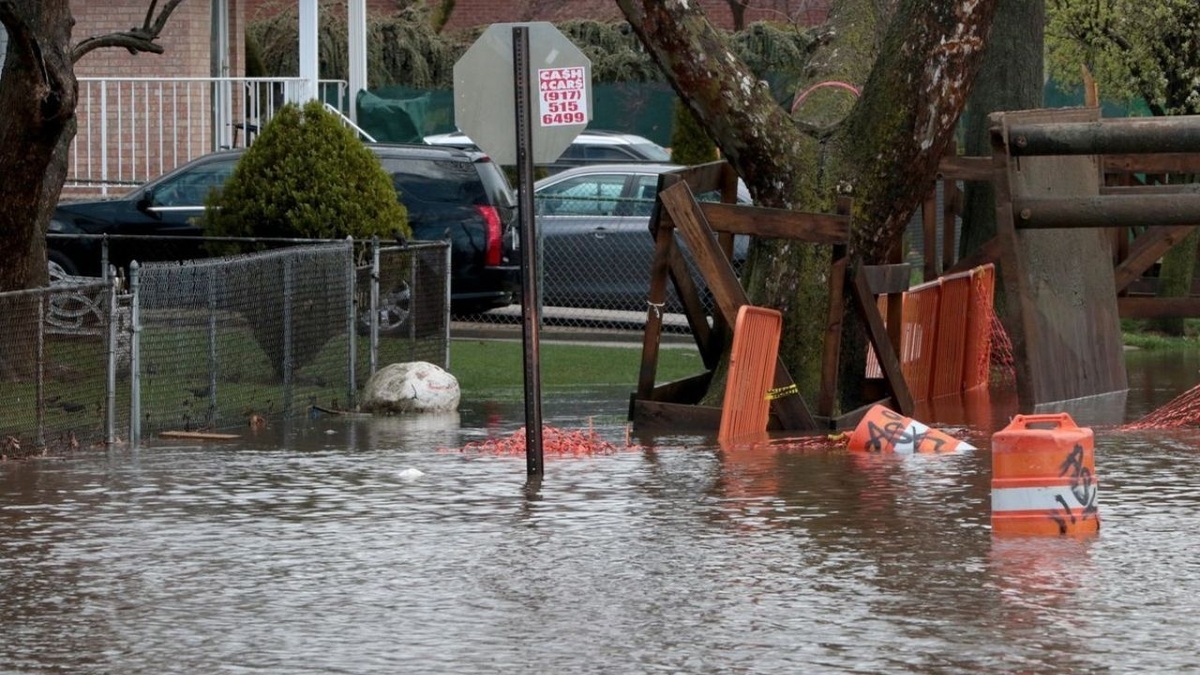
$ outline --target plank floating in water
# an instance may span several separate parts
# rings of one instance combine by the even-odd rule
[[[241,438],[241,435],[237,434],[206,432],[174,431],[164,431],[159,433],[159,437],[165,439],[185,439],[208,440],[232,440]]]
[[[367,413],[356,411],[352,411],[329,408],[317,405],[310,405],[310,412],[352,418],[360,418],[364,419],[376,416],[371,413]]]

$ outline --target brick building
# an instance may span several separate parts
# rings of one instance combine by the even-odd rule
[[[177,6],[158,41],[166,48],[163,54],[131,54],[124,49],[114,48],[95,50],[76,63],[76,76],[83,77],[194,77],[227,76],[242,73],[244,54],[241,37],[244,30],[244,0],[226,0],[229,47],[220,53],[216,50],[217,36],[213,29],[215,12],[224,12],[224,7],[212,0],[189,0]],[[109,0],[105,2],[72,2],[72,11],[76,20],[73,39],[78,41],[87,37],[125,30],[142,25],[150,0]]]
[[[458,0],[445,28],[450,31],[502,22],[547,21],[554,23],[583,18],[614,22],[623,21],[624,17],[614,0]],[[832,0],[742,0],[747,6],[744,19],[747,24],[757,21],[770,20],[809,25],[824,22]],[[699,0],[699,5],[703,8],[714,25],[728,29],[733,27],[734,19],[729,0]],[[247,0],[247,20],[270,15],[296,3],[285,0]],[[387,15],[410,3],[403,0],[367,0],[368,13],[374,15]],[[322,0],[326,4],[340,4],[339,0]]]

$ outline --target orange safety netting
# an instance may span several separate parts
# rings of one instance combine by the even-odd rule
[[[585,456],[608,455],[623,451],[640,450],[640,446],[630,444],[627,429],[624,446],[614,444],[604,439],[592,429],[570,431],[544,425],[542,437],[542,448],[544,456]],[[457,451],[496,455],[525,456],[527,451],[526,438],[526,428],[522,427],[507,437],[470,442]]]
[[[1197,385],[1155,410],[1136,421],[1122,426],[1121,430],[1161,429],[1176,428],[1188,426],[1200,426],[1200,385]]]
[[[1015,361],[1013,345],[999,318],[993,310],[989,310],[989,318],[991,339],[990,352],[988,359],[993,381],[1015,381]]]
[[[966,310],[965,325],[969,327],[963,343],[962,366],[962,390],[969,391],[988,384],[990,379],[990,362],[998,343],[994,332],[993,319],[995,315],[994,306],[994,295],[995,267],[992,263],[972,269],[970,273],[970,299]],[[1003,340],[1007,343],[1007,335]]]

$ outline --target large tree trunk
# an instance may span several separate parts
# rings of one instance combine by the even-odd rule
[[[73,21],[67,2],[29,0],[18,2],[0,0],[0,20],[9,33],[7,54],[0,82],[0,147],[5,150],[0,156],[0,205],[0,261],[0,290],[22,289],[43,283],[47,276],[44,235],[67,173],[66,149],[74,135],[77,86],[73,69],[70,38]],[[31,214],[35,214],[39,227],[30,228]]]
[[[73,64],[92,50],[119,46],[133,52],[163,53],[163,47],[156,42],[172,12],[184,0],[151,0],[143,25],[126,31],[94,36],[72,45],[71,34],[74,23],[67,0],[0,0],[0,21],[9,36],[0,82],[0,205],[0,292],[44,286],[48,276],[45,235],[67,174],[67,153],[76,131],[75,109],[79,93]],[[29,302],[26,315],[11,307],[7,318],[12,329],[0,334],[0,379],[25,376],[34,368],[35,331],[15,329],[36,326],[36,303]]]
[[[8,33],[8,46],[0,83],[0,161],[0,259],[0,291],[23,289],[46,284],[47,276],[45,233],[67,172],[66,150],[75,131],[74,113],[77,91],[72,61],[70,35],[73,23],[67,2],[29,0],[22,2],[0,1],[0,19]],[[8,328],[0,339],[0,380],[28,377],[35,365],[36,332],[24,329],[36,326],[36,304],[31,297],[28,302],[8,303]]]
[[[991,140],[987,117],[993,112],[1038,108],[1042,106],[1044,81],[1043,34],[1045,21],[1044,0],[998,0],[997,12],[989,48],[964,114],[965,131],[965,153],[969,156],[988,156],[991,152]],[[974,182],[966,184],[961,238],[958,252],[964,256],[975,251],[995,235],[995,198],[991,183]]]
[[[996,0],[900,0],[889,23],[880,10],[890,3],[873,0],[843,0],[830,19],[833,41],[818,53],[811,64],[816,74],[862,85],[862,96],[840,123],[830,128],[825,117],[812,124],[794,120],[772,99],[766,87],[729,50],[695,4],[680,0],[617,0],[620,7],[678,94],[693,110],[762,206],[829,211],[838,193],[854,197],[853,253],[868,263],[882,262],[904,228],[935,173],[939,157],[953,132],[984,50]],[[827,311],[828,252],[813,246],[759,241],[752,255],[747,289],[753,302],[781,309],[786,327],[780,354],[807,397],[815,392],[820,369],[821,336]],[[842,406],[860,403],[866,345],[858,323],[848,322],[843,338]]]

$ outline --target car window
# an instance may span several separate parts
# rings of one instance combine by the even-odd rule
[[[634,193],[633,215],[642,216],[651,216],[654,203],[657,193],[659,176],[655,175],[646,175],[644,176],[638,176]]]
[[[566,149],[560,157],[560,159],[585,159],[586,148],[584,145],[577,143],[573,143]]]
[[[383,157],[381,161],[382,166],[390,175],[402,202],[411,208],[415,206],[452,204],[459,205],[489,205],[485,189],[473,164],[468,162],[436,159]]]
[[[599,175],[576,177],[545,186],[537,194],[540,204],[539,212],[551,215],[611,216],[616,214],[625,181],[624,175]]]
[[[585,158],[592,161],[601,161],[624,162],[638,159],[639,158],[623,148],[615,146],[585,146]]]
[[[475,166],[493,205],[512,208],[516,206],[516,200],[511,185],[503,171],[493,162],[475,162]]]
[[[662,147],[656,144],[647,142],[648,143],[633,143],[631,146],[636,156],[644,160],[659,162],[670,162],[671,158],[669,151]]]
[[[161,182],[154,187],[152,193],[152,206],[165,207],[194,207],[203,206],[211,190],[221,188],[233,171],[237,158],[233,157],[224,160],[208,162],[196,166]]]

